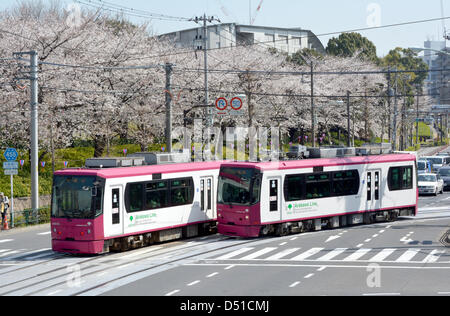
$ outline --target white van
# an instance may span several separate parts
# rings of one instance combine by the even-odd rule
[[[438,172],[440,168],[446,166],[450,161],[450,157],[438,156],[434,156],[430,157],[423,157],[425,158],[432,163],[433,169],[434,172]]]

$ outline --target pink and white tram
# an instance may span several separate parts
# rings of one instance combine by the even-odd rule
[[[311,230],[320,230],[324,225],[333,228],[356,224],[366,224],[379,220],[394,220],[401,216],[413,216],[417,214],[418,195],[416,157],[409,154],[390,154],[388,155],[319,159],[265,163],[224,163],[220,169],[218,189],[218,230],[222,235],[245,237],[256,237],[270,234],[283,235]]]
[[[153,243],[195,236],[216,226],[217,220],[216,203],[215,199],[220,162],[203,162],[106,169],[68,169],[55,172],[52,196],[51,219],[52,249],[58,252],[84,254],[96,254],[111,251],[122,251],[148,245]]]

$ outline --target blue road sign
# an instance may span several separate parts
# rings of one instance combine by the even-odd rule
[[[7,161],[16,161],[18,157],[18,153],[16,149],[12,148],[7,148],[5,152],[4,151],[4,156]]]

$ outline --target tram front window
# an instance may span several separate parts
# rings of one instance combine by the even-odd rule
[[[218,188],[218,204],[250,206],[259,203],[260,197],[260,186],[261,182],[259,176],[255,174],[255,169],[233,168],[222,168],[220,174]]]
[[[53,181],[52,204],[52,208],[51,213],[53,218],[84,219],[93,219],[102,214],[102,198],[103,192],[102,187],[96,177],[84,176],[55,176]]]

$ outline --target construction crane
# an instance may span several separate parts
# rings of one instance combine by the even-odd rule
[[[441,12],[442,20],[442,24],[444,35],[444,39],[446,40],[450,40],[450,34],[447,34],[446,26],[445,21],[445,16],[444,5],[443,0],[441,0]]]
[[[261,0],[257,8],[255,13],[254,14],[252,18],[251,11],[251,0],[249,0],[250,4],[250,25],[254,25],[254,23],[257,17],[261,10],[262,5],[264,0]]]

